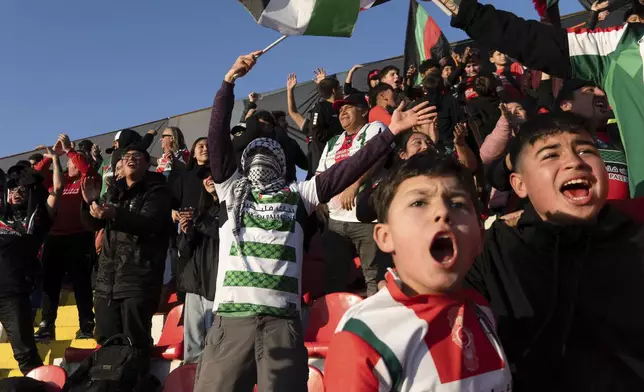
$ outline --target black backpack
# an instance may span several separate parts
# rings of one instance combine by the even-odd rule
[[[138,350],[133,347],[129,338],[124,335],[115,335],[106,340],[102,347],[81,363],[79,367],[68,379],[63,388],[63,392],[130,392],[135,391],[141,370]]]

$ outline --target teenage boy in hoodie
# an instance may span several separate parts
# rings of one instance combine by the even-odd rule
[[[206,339],[206,345],[200,360],[195,391],[250,391],[257,382],[260,391],[277,391],[302,392],[307,390],[308,368],[300,320],[301,296],[301,275],[304,235],[302,230],[308,217],[319,204],[327,202],[361,177],[390,149],[395,135],[404,130],[430,121],[430,110],[425,103],[405,112],[400,108],[393,114],[391,126],[368,143],[354,156],[303,182],[286,181],[286,153],[277,141],[267,138],[256,138],[245,148],[238,171],[230,135],[230,119],[234,104],[234,81],[252,70],[260,51],[239,57],[225,76],[221,87],[215,98],[209,130],[209,148],[211,171],[220,204],[219,234],[220,242],[219,261],[214,306],[215,319]]]
[[[644,290],[644,228],[605,203],[609,189],[608,174],[599,150],[584,118],[571,113],[545,114],[523,124],[510,147],[510,161],[514,171],[509,178],[515,194],[530,201],[518,222],[496,221],[487,232],[484,250],[468,274],[467,283],[488,298],[498,322],[498,333],[512,368],[516,391],[644,391],[644,339],[638,338],[644,327],[644,313],[639,311]]]
[[[325,384],[328,392],[427,391],[509,391],[512,384],[510,370],[494,331],[495,327],[491,311],[485,299],[475,291],[462,289],[464,277],[482,248],[482,227],[479,219],[477,195],[471,172],[450,157],[440,157],[435,154],[419,153],[406,161],[396,169],[379,185],[375,196],[378,221],[373,235],[382,251],[392,254],[396,270],[388,274],[386,287],[373,296],[352,307],[343,317],[332,340],[325,366]]]
[[[496,10],[493,6],[478,4],[478,0],[461,0],[459,6],[453,6],[453,0],[439,0],[447,4],[454,14],[451,23],[453,27],[461,28],[473,39],[482,45],[495,48],[509,55],[531,69],[540,70],[564,79],[575,78],[594,82],[605,91],[617,119],[629,162],[629,176],[631,196],[644,196],[644,143],[641,126],[644,121],[644,100],[639,99],[644,91],[644,77],[643,73],[644,49],[644,0],[632,0],[632,9],[625,24],[607,29],[598,29],[590,31],[586,29],[569,30],[531,21],[527,21],[507,12]]]

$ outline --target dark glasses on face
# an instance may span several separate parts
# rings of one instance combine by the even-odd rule
[[[143,158],[144,154],[140,152],[133,152],[131,153],[127,153],[122,155],[122,160],[126,161],[130,159],[138,160],[142,158]]]

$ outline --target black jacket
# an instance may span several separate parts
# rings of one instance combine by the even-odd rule
[[[173,203],[172,208],[176,210],[180,208],[192,207],[196,210],[199,206],[201,191],[203,188],[203,180],[205,172],[211,171],[208,165],[202,166],[194,165],[193,167],[182,172],[180,176],[171,184],[173,195]]]
[[[97,297],[112,299],[140,297],[158,300],[160,295],[167,252],[171,230],[171,195],[165,184],[165,179],[161,173],[148,172],[145,179],[128,189],[125,179],[120,180],[106,193],[101,201],[112,204],[116,207],[116,217],[108,220],[97,220],[90,216],[88,204],[83,203],[81,217],[87,227],[93,230],[105,229],[102,252],[99,257],[95,291]]]
[[[644,312],[640,311],[644,290],[644,227],[630,220],[608,205],[601,211],[596,224],[587,226],[575,225],[562,227],[543,222],[530,204],[515,226],[497,220],[486,234],[484,251],[474,264],[465,282],[488,298],[498,322],[498,334],[514,371],[515,391],[644,391],[644,339],[639,337],[644,328]]]
[[[215,294],[217,275],[219,248],[219,218],[220,208],[218,203],[206,211],[202,211],[195,214],[193,228],[186,233],[179,234],[178,248],[180,256],[178,264],[178,287],[180,291],[200,295],[213,302]]]
[[[308,130],[309,141],[309,167],[307,179],[312,178],[315,174],[319,164],[325,145],[332,137],[340,134],[344,131],[339,121],[338,111],[333,108],[333,104],[327,101],[319,101],[310,112],[309,131]]]
[[[0,211],[0,298],[8,296],[30,294],[34,288],[34,278],[39,269],[38,254],[44,239],[51,225],[46,205],[47,193],[42,185],[42,178],[36,175],[30,170],[26,170],[21,177],[20,184],[28,188],[26,209],[19,213],[11,212],[11,206],[6,206],[4,199],[2,205],[6,207]],[[4,173],[0,173],[0,198],[6,197],[6,185]]]

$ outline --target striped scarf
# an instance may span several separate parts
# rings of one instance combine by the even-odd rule
[[[284,188],[286,184],[285,176],[286,172],[286,163],[284,151],[279,143],[273,139],[265,138],[259,138],[252,141],[245,149],[242,155],[241,162],[241,170],[244,175],[233,184],[233,193],[234,197],[233,208],[233,212],[234,220],[232,229],[239,255],[243,254],[239,248],[239,237],[242,224],[244,205],[245,201],[250,197],[252,190],[264,194],[277,192]]]

